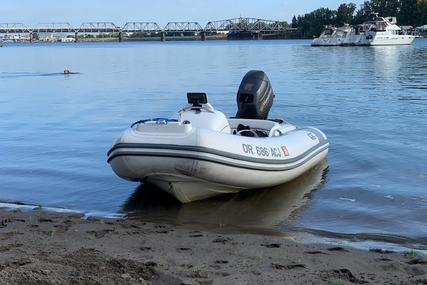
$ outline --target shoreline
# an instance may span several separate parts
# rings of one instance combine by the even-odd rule
[[[140,220],[147,223],[167,225],[173,227],[227,235],[244,234],[270,236],[282,237],[290,239],[302,244],[313,244],[338,245],[363,250],[369,250],[378,248],[399,253],[414,251],[421,255],[427,257],[427,249],[423,240],[419,240],[403,236],[380,234],[358,234],[330,232],[313,228],[305,228],[290,224],[280,228],[271,225],[245,224],[227,223],[218,223],[214,221],[200,220],[189,220],[185,219],[179,220],[174,220],[161,214],[157,217],[147,216],[147,211],[130,210],[129,212],[111,212],[75,210],[63,208],[52,207],[14,202],[0,202],[0,214],[3,211],[12,212],[16,211],[26,213],[33,211],[41,211],[46,214],[73,215],[79,215],[83,220],[98,219],[108,220],[110,219],[121,220],[125,219],[135,221]],[[287,219],[293,220],[295,217],[293,212]],[[170,204],[166,203],[166,207],[172,207],[178,203]],[[170,198],[169,195],[163,195],[161,199]],[[148,199],[158,199],[154,195]]]
[[[56,213],[45,212],[37,208],[29,211],[11,210],[0,209],[0,279],[7,284],[23,283],[30,284],[260,284],[361,284],[365,283],[378,284],[427,284],[427,258],[414,252],[400,253],[377,249],[369,251],[327,244],[302,244],[283,236],[270,236],[250,234],[226,234],[187,229],[171,225],[145,222],[133,219],[82,218],[84,214]]]
[[[284,38],[278,38],[268,37],[260,39],[245,38],[237,39],[229,39],[221,37],[207,37],[204,41],[197,37],[169,37],[162,41],[160,38],[151,38],[134,38],[124,39],[120,41],[118,38],[101,38],[97,39],[91,38],[85,39],[80,37],[77,42],[75,41],[51,41],[35,40],[31,41],[27,40],[7,41],[3,41],[0,39],[0,44],[35,43],[44,43],[48,44],[57,43],[65,44],[86,43],[95,43],[126,42],[189,42],[195,42],[218,41],[238,41],[272,41],[295,40],[312,40],[312,38]]]

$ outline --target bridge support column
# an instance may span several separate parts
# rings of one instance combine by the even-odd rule
[[[122,42],[122,34],[121,30],[118,34],[119,43],[120,42]]]
[[[166,39],[166,37],[165,32],[161,32],[161,41],[165,41]]]
[[[254,32],[252,38],[255,40],[260,40],[261,38],[260,32]]]
[[[200,33],[201,39],[202,41],[206,41],[206,31],[205,33],[204,31]]]
[[[29,42],[31,43],[33,39],[33,34],[31,31],[29,34]]]
[[[78,32],[75,32],[74,37],[74,42],[78,42]]]

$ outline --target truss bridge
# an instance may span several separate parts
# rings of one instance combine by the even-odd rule
[[[204,26],[197,22],[168,22],[163,28],[155,22],[127,22],[121,28],[112,22],[86,22],[77,27],[73,27],[70,23],[65,22],[59,23],[40,23],[33,27],[20,23],[0,23],[0,39],[10,38],[11,35],[26,35],[30,41],[45,34],[65,34],[69,37],[73,37],[77,42],[79,38],[90,37],[95,37],[99,36],[116,38],[121,41],[124,38],[130,38],[159,37],[162,41],[169,37],[199,37],[203,40],[210,36],[215,36],[222,35],[229,39],[231,35],[255,35],[257,39],[267,35],[288,33],[294,31],[286,22],[254,18],[241,18],[237,18],[215,21],[210,21]]]

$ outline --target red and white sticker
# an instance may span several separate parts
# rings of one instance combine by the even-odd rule
[[[286,146],[281,146],[281,148],[285,156],[289,156],[289,152]]]

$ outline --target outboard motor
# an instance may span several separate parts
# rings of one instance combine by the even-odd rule
[[[247,72],[240,85],[237,95],[237,99],[238,111],[236,115],[237,118],[254,119],[267,119],[271,107],[273,103],[273,99],[275,96],[269,80],[267,76],[263,71],[252,70]]]

